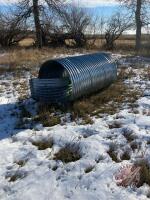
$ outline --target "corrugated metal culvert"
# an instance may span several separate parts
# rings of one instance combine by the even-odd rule
[[[106,87],[116,80],[117,76],[117,65],[112,59],[110,55],[105,53],[98,53],[94,54],[90,54],[79,56],[63,58],[54,60],[50,60],[44,63],[41,67],[39,73],[39,78],[31,79],[30,84],[31,90],[31,94],[34,99],[45,102],[56,103],[71,101],[76,99],[82,96],[90,94],[99,90]]]

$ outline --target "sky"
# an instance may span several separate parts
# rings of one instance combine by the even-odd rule
[[[66,2],[71,3],[75,4],[73,5],[78,5],[88,9],[89,11],[93,11],[97,13],[97,15],[101,15],[108,16],[108,17],[114,12],[115,12],[118,6],[118,4],[117,0],[66,0]],[[5,7],[9,4],[17,2],[19,0],[0,0],[0,6],[4,8]]]
[[[114,12],[117,10],[119,4],[118,4],[117,0],[66,0],[66,2],[70,3],[74,3],[73,4],[78,6],[78,5],[83,7],[87,9],[91,12],[93,12],[97,14],[97,16],[101,15],[102,16],[107,16],[109,17]],[[19,0],[0,0],[0,6],[4,8],[8,8],[6,6],[9,4],[17,2]]]
[[[91,12],[96,13],[97,16],[102,16],[109,17],[114,13],[119,10],[119,4],[117,0],[66,0],[66,2],[81,6],[87,9]],[[17,2],[19,0],[0,0],[0,7],[3,8],[4,8],[9,4]],[[132,34],[136,32],[131,31],[131,35]]]
[[[68,2],[72,2],[76,4],[76,3],[78,4],[79,2],[82,6],[91,7],[96,7],[104,5],[106,6],[110,6],[115,5],[117,4],[117,0],[65,0]],[[13,3],[17,1],[18,0],[0,0],[0,4],[2,4],[6,5],[8,3]]]
[[[78,3],[83,6],[87,7],[91,7],[92,9],[92,7],[107,6],[113,6],[118,4],[119,3],[115,0],[67,0],[70,2],[74,2],[72,3],[78,4]]]

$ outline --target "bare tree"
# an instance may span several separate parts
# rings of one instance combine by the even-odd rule
[[[142,4],[142,0],[137,0],[136,9],[135,13],[136,27],[136,50],[138,51],[140,49],[141,45],[141,33],[142,25],[141,12]]]
[[[0,12],[0,45],[4,47],[6,47],[11,46],[16,44],[21,40],[26,37],[27,32],[27,28],[26,24],[20,22],[19,18],[14,15],[13,11],[9,11],[9,14],[4,12]]]
[[[137,51],[139,51],[141,47],[141,32],[142,28],[145,24],[145,20],[147,11],[149,12],[150,7],[148,9],[148,6],[150,6],[150,2],[149,0],[117,0],[119,1],[123,3],[123,4],[127,6],[128,10],[130,10],[134,15],[136,27],[136,47],[135,47]]]
[[[129,29],[132,25],[129,20],[129,19],[124,16],[120,13],[117,13],[110,17],[110,18],[107,23],[105,34],[106,46],[106,47],[108,50],[112,50],[114,47],[114,43],[122,34],[125,30]]]
[[[42,39],[45,45],[49,45],[50,44],[54,46],[61,46],[65,45],[65,39],[67,39],[67,35],[65,31],[65,29],[59,19],[54,13],[48,12],[44,12],[42,18],[41,28],[42,30]]]
[[[90,23],[88,27],[86,32],[88,40],[88,46],[91,48],[95,47],[96,43],[97,40],[100,39],[101,43],[102,44],[104,32],[105,31],[105,27],[104,27],[106,22],[105,21],[105,17],[103,16],[99,17],[97,14],[92,12],[90,16]]]
[[[63,0],[60,0],[27,0],[19,0],[18,4],[17,2],[18,15],[20,18],[20,20],[27,20],[28,18],[33,17],[34,21],[34,25],[36,33],[36,43],[38,48],[41,48],[43,45],[44,44],[43,39],[44,38],[42,34],[43,34],[42,29],[41,22],[41,18],[42,14],[46,8],[46,4],[49,7],[53,7],[54,4],[55,6]],[[46,3],[44,6],[44,2]]]
[[[40,19],[40,15],[39,11],[40,11],[38,3],[38,0],[33,0],[33,11],[34,21],[36,33],[37,43],[38,47],[41,48],[42,46],[42,35],[41,28]]]
[[[83,8],[72,5],[67,6],[66,4],[64,7],[58,8],[57,6],[56,11],[59,16],[60,22],[61,23],[64,30],[64,31],[70,35],[70,38],[74,39],[76,46],[79,47],[85,46],[87,41],[86,38],[85,33],[88,28],[88,27],[90,24],[90,17]]]
[[[101,38],[101,45],[103,41],[103,39],[104,28],[106,21],[105,23],[105,19],[104,16],[101,16],[99,26]]]

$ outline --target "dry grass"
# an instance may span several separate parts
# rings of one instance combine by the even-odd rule
[[[29,96],[29,92],[28,91],[29,89],[28,80],[23,80],[25,81],[17,81],[18,83],[16,88],[13,82],[13,85],[14,87],[18,93],[19,97],[18,98],[19,101],[22,101],[28,98]],[[18,78],[19,80],[19,77]]]
[[[20,112],[14,113],[17,117],[16,127],[14,128],[19,129],[24,129],[32,117],[32,115],[28,110],[24,104],[20,101],[20,102],[17,103],[19,104],[16,104],[17,107],[19,111]]]
[[[41,52],[40,50],[36,49],[13,49],[15,50],[10,50],[6,56],[4,57],[3,58],[0,62],[0,64],[7,64],[11,66],[9,67],[15,68],[15,65],[19,65],[26,64],[29,62],[31,62],[31,64],[36,62],[42,58],[45,54],[45,53],[47,54],[44,50]],[[42,53],[42,55],[40,54]]]
[[[99,156],[99,157],[95,159],[96,164],[97,163],[100,163],[100,161],[104,160],[104,156],[102,155]]]
[[[78,49],[72,48],[66,48],[62,47],[58,48],[47,48],[45,47],[40,50],[32,47],[24,48],[34,41],[32,38],[27,38],[20,42],[20,47],[13,49],[8,50],[7,53],[0,57],[0,65],[1,65],[0,69],[0,73],[2,73],[6,71],[13,71],[25,69],[25,70],[29,70],[33,69],[38,66],[46,60],[51,59],[55,56],[64,54],[68,55],[78,53],[91,53],[96,51],[105,50],[104,47],[104,43],[105,43],[104,39],[97,39],[94,46],[92,47],[82,48]],[[134,38],[128,38],[126,35],[126,38],[123,37],[116,42],[116,48],[113,52],[125,53],[129,53],[135,55],[134,48]],[[143,47],[139,53],[139,54],[147,56],[150,56],[150,47],[148,46],[144,46],[146,47]]]
[[[37,117],[36,115],[33,120],[36,121],[40,122],[42,123],[44,127],[48,127],[53,126],[59,124],[60,124],[61,120],[59,114],[61,112],[57,112],[57,110],[55,108],[48,105],[44,105],[40,104],[38,107],[37,113]]]
[[[142,47],[140,51],[139,52],[135,52],[135,36],[131,36],[127,35],[126,36],[122,36],[117,40],[115,42],[115,47],[113,51],[114,52],[119,53],[117,52],[124,54],[129,54],[129,53],[133,55],[138,55],[136,54],[150,57],[150,46],[148,42],[150,39],[150,37],[149,36],[145,37],[143,35],[142,42]],[[96,38],[94,45],[93,44],[93,40],[91,39],[89,39],[88,44],[88,48],[95,50],[106,50],[105,47],[105,40],[104,38],[100,39],[101,38],[97,39]]]
[[[45,60],[53,58],[53,56],[57,55],[66,54],[72,54],[77,53],[75,52],[82,53],[89,52],[89,53],[101,50],[105,50],[104,48],[105,42],[104,38],[100,39],[96,39],[94,46],[89,45],[93,41],[90,38],[88,44],[86,48],[79,49],[63,47],[55,48],[53,47],[49,48],[45,47],[40,50],[37,49],[32,46],[34,42],[34,38],[26,38],[21,41],[20,40],[19,47],[17,48],[8,50],[7,53],[0,58],[0,65],[8,66],[9,70],[13,71],[17,69],[23,69],[21,68],[29,69],[36,66],[40,64]],[[114,52],[130,53],[134,55],[135,55],[135,50],[134,52],[135,44],[135,36],[122,36],[121,38],[116,41]],[[150,47],[146,41],[150,40],[149,39],[148,37],[144,38],[143,36],[143,46],[139,54],[147,56],[150,56]],[[4,66],[3,71],[7,70]]]
[[[123,148],[123,147],[119,147],[118,144],[112,143],[111,143],[108,151],[107,152],[108,154],[114,162],[118,163],[124,160],[130,160],[130,152],[128,150],[124,149]],[[122,150],[122,154],[120,155],[117,153],[120,151],[117,151],[121,148]]]
[[[95,166],[91,166],[87,167],[84,171],[86,172],[84,173],[88,173],[92,172]]]
[[[149,81],[150,79],[150,67],[144,69],[144,74],[143,72],[144,79]]]
[[[139,88],[135,89],[132,89],[128,84],[127,86],[124,82],[125,79],[129,79],[133,76],[135,75],[130,72],[127,72],[123,70],[121,70],[118,80],[109,87],[104,90],[90,96],[86,98],[83,98],[75,102],[72,109],[74,112],[75,116],[83,117],[89,114],[94,116],[95,115],[103,114],[105,113],[110,114],[114,114],[120,110],[125,103],[129,105],[132,105],[138,98],[141,94],[139,90]]]
[[[146,198],[150,198],[150,190],[148,191],[146,196],[148,197]]]
[[[128,143],[132,142],[137,138],[135,134],[134,135],[133,131],[127,128],[124,128],[122,131],[123,136],[125,137]]]
[[[58,166],[53,166],[51,169],[54,171],[56,171],[58,168]]]
[[[26,106],[22,103],[20,103],[19,106],[20,114],[20,118],[28,118],[32,117],[31,113],[27,110]]]
[[[130,143],[130,146],[132,149],[134,151],[140,148],[140,145],[135,141],[134,141]]]
[[[117,128],[121,128],[122,124],[119,122],[115,121],[114,120],[112,124],[109,124],[109,128],[112,129]]]
[[[18,167],[22,167],[25,166],[25,165],[28,160],[27,159],[25,160],[20,160],[13,162],[18,165],[20,166]]]
[[[135,43],[134,39],[130,40],[121,38],[122,39],[118,39],[115,43],[115,47],[114,51],[119,50],[131,52],[133,52],[135,47]],[[102,39],[97,39],[95,43],[95,48],[98,48],[103,49],[105,46],[105,41],[104,39],[100,40]]]
[[[141,167],[140,174],[140,181],[138,185],[138,187],[139,187],[146,183],[147,184],[150,186],[150,166],[147,160],[143,159],[137,161],[136,160],[135,165]]]
[[[128,151],[124,151],[126,152],[122,152],[124,153],[122,154],[120,159],[123,160],[130,160],[130,155]]]
[[[117,156],[117,151],[116,144],[112,143],[110,146],[108,151],[107,152],[109,156],[110,156],[113,161],[117,163],[120,162],[120,161]]]
[[[44,150],[48,148],[52,148],[53,144],[53,139],[51,138],[49,139],[45,140],[47,139],[44,140],[32,141],[32,145],[36,146],[38,149],[39,150]]]
[[[18,179],[22,179],[27,176],[27,173],[23,171],[19,170],[15,171],[13,172],[15,173],[10,173],[6,174],[5,178],[8,179],[9,182],[14,182],[18,180]]]
[[[23,176],[19,174],[16,174],[14,175],[9,178],[9,182],[15,182],[16,180],[24,178]]]
[[[9,67],[2,70],[4,71],[8,71],[23,70],[23,69],[30,70],[36,67],[45,61],[53,58],[63,54],[68,55],[77,53],[84,53],[87,51],[84,49],[77,49],[65,48],[61,47],[63,48],[42,48],[41,50],[34,48],[27,49],[23,48],[8,50],[7,54],[0,59],[0,65],[8,66]]]
[[[33,46],[35,42],[36,41],[32,38],[26,38],[24,39],[19,42],[19,46],[24,47],[26,47]]]
[[[71,144],[72,143],[67,143],[64,147],[59,150],[54,156],[54,160],[60,160],[65,163],[74,162],[80,159],[81,158],[81,154],[80,149],[81,151],[80,145],[79,143],[75,143]]]

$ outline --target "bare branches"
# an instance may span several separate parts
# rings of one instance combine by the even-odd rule
[[[15,44],[25,37],[26,36],[26,32],[27,28],[25,24],[21,23],[18,17],[13,14],[14,13],[9,14],[1,12],[0,13],[0,45],[3,46],[7,47]]]
[[[90,24],[91,20],[90,17],[83,8],[80,8],[72,5],[66,6],[68,5],[65,5],[62,7],[61,8],[57,7],[55,11],[56,11],[57,15],[59,15],[59,18],[60,22],[67,33],[70,34],[71,38],[75,40],[76,46],[80,47],[85,46],[86,42],[85,32],[87,28]]]
[[[110,19],[106,21],[101,15],[97,19],[94,12],[93,17],[88,10],[78,7],[72,4],[64,3],[65,1],[68,2],[67,0],[18,0],[13,10],[9,11],[10,15],[4,14],[0,14],[0,35],[1,45],[5,45],[7,46],[17,42],[20,38],[24,36],[27,31],[22,31],[27,29],[27,24],[29,28],[28,30],[35,34],[36,38],[35,44],[40,48],[43,46],[48,45],[54,44],[59,45],[73,45],[77,47],[82,47],[88,45],[94,45],[97,38],[101,35],[101,43],[103,43],[103,37],[105,33],[105,36],[107,49],[113,49],[116,40],[121,36],[123,32],[136,24],[137,28],[137,42],[141,41],[140,40],[141,34],[141,30],[142,26],[149,26],[150,24],[149,10],[145,7],[150,4],[150,0],[118,0],[129,9],[130,16],[123,15],[119,12],[113,15]],[[141,2],[138,7],[136,2]],[[87,38],[90,38],[88,42],[87,43]],[[3,33],[5,33],[5,40],[3,34]],[[133,13],[134,17],[135,20],[133,20]]]
[[[149,21],[150,17],[149,11],[150,7],[150,1],[148,0],[117,0],[127,7],[130,12],[131,10],[131,12],[134,16],[136,28],[136,50],[139,51],[141,47],[141,31],[142,27],[148,24],[150,20]]]
[[[61,1],[62,0],[46,0],[42,1],[38,0],[19,0],[19,2],[17,4],[17,17],[19,17],[20,21],[27,21],[31,16],[34,20],[34,25],[36,36],[36,41],[37,47],[41,48],[42,46],[46,44],[45,38],[45,34],[41,24],[41,18],[46,9],[46,5],[51,9],[54,7],[56,8]],[[43,5],[44,1],[47,4],[45,5]]]
[[[107,49],[112,50],[114,48],[114,44],[115,40],[116,40],[121,36],[124,31],[132,27],[133,25],[128,18],[127,18],[120,13],[117,13],[114,15],[108,20],[105,34],[106,44]]]

